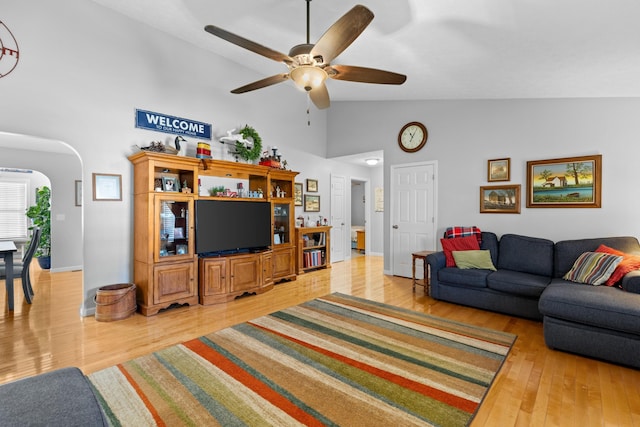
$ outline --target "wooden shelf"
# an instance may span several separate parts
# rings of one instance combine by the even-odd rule
[[[143,315],[153,315],[163,309],[175,305],[224,302],[246,292],[263,292],[272,288],[274,283],[283,280],[296,280],[296,244],[293,233],[294,225],[294,210],[293,187],[297,172],[275,169],[266,166],[209,159],[199,159],[159,153],[141,151],[128,157],[134,167],[134,280],[136,284],[138,307]],[[271,236],[278,235],[278,245],[272,236],[271,250],[260,255],[236,256],[199,265],[195,251],[194,206],[198,199],[227,201],[258,202],[271,202]],[[263,198],[204,196],[199,195],[199,183],[204,176],[221,181],[234,191],[239,180],[247,185],[246,191],[263,191]],[[164,177],[174,177],[191,189],[191,193],[156,191]],[[173,214],[180,219],[164,231],[166,220],[162,216],[175,204],[179,204],[179,214]],[[182,228],[182,238],[174,234],[174,228]]]
[[[330,267],[330,232],[331,226],[320,226],[316,227],[300,227],[296,228],[297,253],[297,270],[299,274],[313,270]],[[310,240],[314,240],[314,244],[317,238],[317,244],[307,245]]]

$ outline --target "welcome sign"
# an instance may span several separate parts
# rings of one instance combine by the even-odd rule
[[[211,124],[201,122],[144,110],[136,109],[136,128],[146,129],[161,132],[169,133],[194,137],[200,139],[211,139]]]

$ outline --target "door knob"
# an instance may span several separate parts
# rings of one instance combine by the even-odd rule
[[[398,225],[393,225],[392,228],[394,229],[398,229],[399,228]]]

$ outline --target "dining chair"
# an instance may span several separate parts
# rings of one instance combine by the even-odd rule
[[[35,226],[33,229],[31,241],[25,253],[21,262],[14,263],[13,270],[13,276],[15,277],[20,274],[23,290],[27,303],[31,304],[34,294],[30,279],[30,264],[32,260],[39,243],[41,235],[41,229]],[[6,274],[5,267],[3,264],[0,268],[0,279],[6,279]]]

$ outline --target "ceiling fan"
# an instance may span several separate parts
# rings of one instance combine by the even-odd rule
[[[271,49],[213,25],[205,25],[205,31],[243,48],[278,62],[283,62],[288,68],[288,73],[282,73],[262,79],[232,90],[234,94],[244,93],[286,81],[291,80],[300,88],[307,92],[312,102],[320,109],[328,108],[330,104],[329,94],[325,82],[327,78],[338,80],[367,83],[401,85],[407,80],[405,75],[377,69],[344,65],[330,65],[331,61],[341,53],[360,35],[373,19],[374,15],[369,9],[361,5],[356,5],[333,24],[320,38],[315,45],[309,42],[310,0],[305,0],[307,4],[307,26],[306,43],[297,45],[291,48],[288,55]]]

